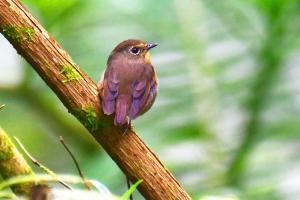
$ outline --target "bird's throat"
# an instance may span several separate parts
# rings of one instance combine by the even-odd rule
[[[148,51],[145,55],[145,62],[147,63],[151,63],[150,58],[150,53]]]

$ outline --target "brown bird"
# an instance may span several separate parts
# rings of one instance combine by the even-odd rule
[[[102,100],[102,108],[104,113],[108,115],[115,113],[114,122],[115,126],[120,126],[127,124],[127,129],[131,124],[131,120],[132,120],[143,114],[150,109],[153,104],[156,97],[158,83],[156,74],[154,68],[151,63],[150,58],[149,50],[158,45],[157,44],[147,43],[140,40],[130,39],[122,42],[116,46],[110,55],[107,62],[107,66],[102,79],[100,82],[100,96]]]

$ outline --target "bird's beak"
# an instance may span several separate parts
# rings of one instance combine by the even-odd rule
[[[154,43],[150,43],[148,44],[147,45],[147,50],[149,50],[157,46],[159,44]]]

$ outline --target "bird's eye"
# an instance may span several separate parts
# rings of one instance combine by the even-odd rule
[[[138,55],[140,53],[140,49],[136,47],[132,47],[130,50],[130,54],[131,53],[135,55]]]

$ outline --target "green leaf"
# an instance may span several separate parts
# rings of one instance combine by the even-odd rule
[[[136,183],[131,186],[129,190],[122,195],[121,200],[125,200],[129,199],[130,195],[134,194],[133,193],[136,189],[143,181],[144,180],[138,180]]]

